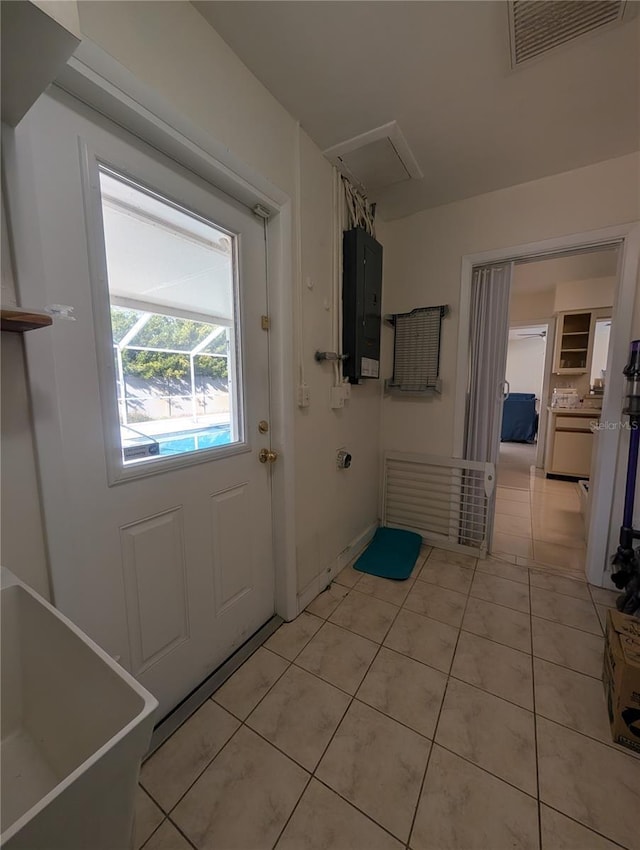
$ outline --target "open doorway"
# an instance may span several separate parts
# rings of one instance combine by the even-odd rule
[[[514,262],[511,284],[508,339],[501,435],[497,468],[497,491],[492,554],[522,557],[573,573],[584,574],[590,501],[589,487],[597,444],[597,430],[606,380],[606,366],[616,290],[619,247],[609,246],[599,250],[586,250],[545,258],[524,258]]]
[[[505,459],[515,453],[507,450],[515,444],[521,448],[520,455],[528,457],[536,467],[543,467],[546,409],[542,402],[548,391],[547,359],[551,354],[555,322],[551,319],[535,323],[521,322],[511,319],[509,325],[505,379],[507,391],[504,402],[501,429],[501,455]]]

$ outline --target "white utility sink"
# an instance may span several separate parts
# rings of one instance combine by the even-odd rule
[[[17,579],[6,569],[1,569],[0,586],[2,639],[1,662],[1,844],[4,850],[127,850],[131,847],[135,797],[141,759],[148,748],[157,701],[99,647],[41,597]]]

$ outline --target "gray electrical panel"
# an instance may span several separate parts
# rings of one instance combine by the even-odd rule
[[[362,228],[358,227],[345,232],[343,239],[343,354],[347,356],[343,364],[343,373],[351,383],[357,383],[363,378],[380,378],[380,342],[382,287],[382,246]]]

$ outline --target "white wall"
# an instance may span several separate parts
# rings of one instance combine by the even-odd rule
[[[1,351],[1,373],[0,386],[2,394],[0,426],[0,563],[46,598],[51,599],[44,526],[42,516],[26,362],[22,334],[3,332],[0,337]],[[7,214],[3,190],[1,212],[1,301],[3,306],[10,307],[18,304]]]
[[[380,415],[381,384],[378,380],[351,387],[351,396],[343,409],[333,410],[328,407],[333,370],[330,363],[318,364],[313,357],[316,350],[333,350],[331,305],[332,263],[332,168],[312,141],[303,133],[301,149],[302,179],[302,327],[304,378],[310,390],[311,407],[296,411],[296,470],[298,565],[299,585],[301,591],[331,563],[348,544],[377,519],[379,467]],[[351,469],[338,471],[336,464],[337,450],[344,446],[353,454]]]
[[[153,88],[175,108],[231,151],[240,159],[290,195],[294,195],[294,143],[295,121],[248,69],[190,3],[182,1],[117,2],[89,0],[78,4],[83,37],[92,40],[119,61],[139,79]]]
[[[510,393],[534,393],[537,399],[541,399],[544,374],[544,359],[546,344],[546,340],[539,336],[529,338],[509,339],[507,352],[506,379],[510,386]]]
[[[47,14],[67,30],[77,37],[81,36],[78,6],[77,0],[31,0],[31,2]]]
[[[4,191],[1,192],[1,217],[0,221],[1,235],[1,249],[0,253],[1,269],[1,302],[3,306],[15,306],[17,303],[12,259],[4,195]]]
[[[550,317],[555,313],[577,309],[596,309],[613,305],[616,282],[615,277],[597,278],[587,280],[554,282],[550,280],[548,289],[535,292],[518,291],[518,269],[523,266],[515,265],[513,278],[514,286],[511,294],[509,316],[511,322],[532,321]]]
[[[611,322],[606,319],[596,319],[593,341],[590,382],[602,378],[602,371],[606,370],[611,329]]]
[[[0,562],[46,598],[49,598],[49,584],[44,534],[41,514],[26,375],[22,336],[14,333],[4,333],[1,340],[2,392],[3,398],[1,412],[1,535]]]
[[[554,312],[560,312],[583,309],[589,310],[613,306],[616,286],[616,277],[607,277],[605,278],[595,278],[587,280],[567,281],[558,283],[555,290]]]
[[[299,591],[303,589],[335,562],[339,555],[377,520],[378,463],[380,416],[379,383],[354,388],[352,397],[341,412],[328,409],[332,371],[312,361],[315,348],[330,348],[332,309],[324,306],[330,291],[332,261],[332,192],[331,169],[321,153],[305,135],[301,133],[301,232],[294,234],[294,256],[290,259],[295,269],[296,239],[301,239],[302,271],[300,284],[307,278],[313,281],[313,289],[303,288],[303,355],[311,392],[311,407],[296,412],[295,444],[284,449],[295,453],[296,541]],[[82,36],[95,42],[196,125],[230,150],[235,157],[294,199],[296,194],[296,122],[257,80],[189,2],[149,2],[141,3],[83,2],[78,4]],[[344,444],[353,451],[353,466],[348,472],[335,469],[335,451]],[[294,362],[288,365],[292,383],[295,379]],[[29,414],[23,403],[23,418]]]
[[[450,304],[450,315],[444,319],[441,358],[442,396],[425,401],[409,402],[385,397],[383,404],[383,447],[390,450],[423,451],[450,456],[453,449],[454,400],[460,291],[461,260],[464,255],[512,246],[637,220],[640,216],[639,177],[640,155],[633,154],[428,210],[385,225],[385,272],[384,313],[399,312],[422,306]],[[385,333],[385,375],[390,375],[392,367],[391,333]]]
[[[534,293],[512,291],[510,300],[509,311],[509,318],[511,322],[534,321],[551,317],[554,311],[554,288]]]
[[[0,428],[0,500],[1,512],[0,563],[9,569],[44,596],[49,599],[49,582],[31,420],[31,412],[27,386],[27,377],[22,334],[3,333],[1,339],[1,378],[2,398]],[[4,200],[2,194],[2,306],[16,306],[15,285]]]

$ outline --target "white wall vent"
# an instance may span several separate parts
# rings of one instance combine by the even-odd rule
[[[424,176],[396,121],[393,121],[326,149],[323,154],[350,180],[368,192],[412,179],[419,179]]]
[[[600,28],[617,23],[621,21],[627,4],[622,0],[513,0],[508,4],[511,41],[511,57],[513,68],[559,46]]]

